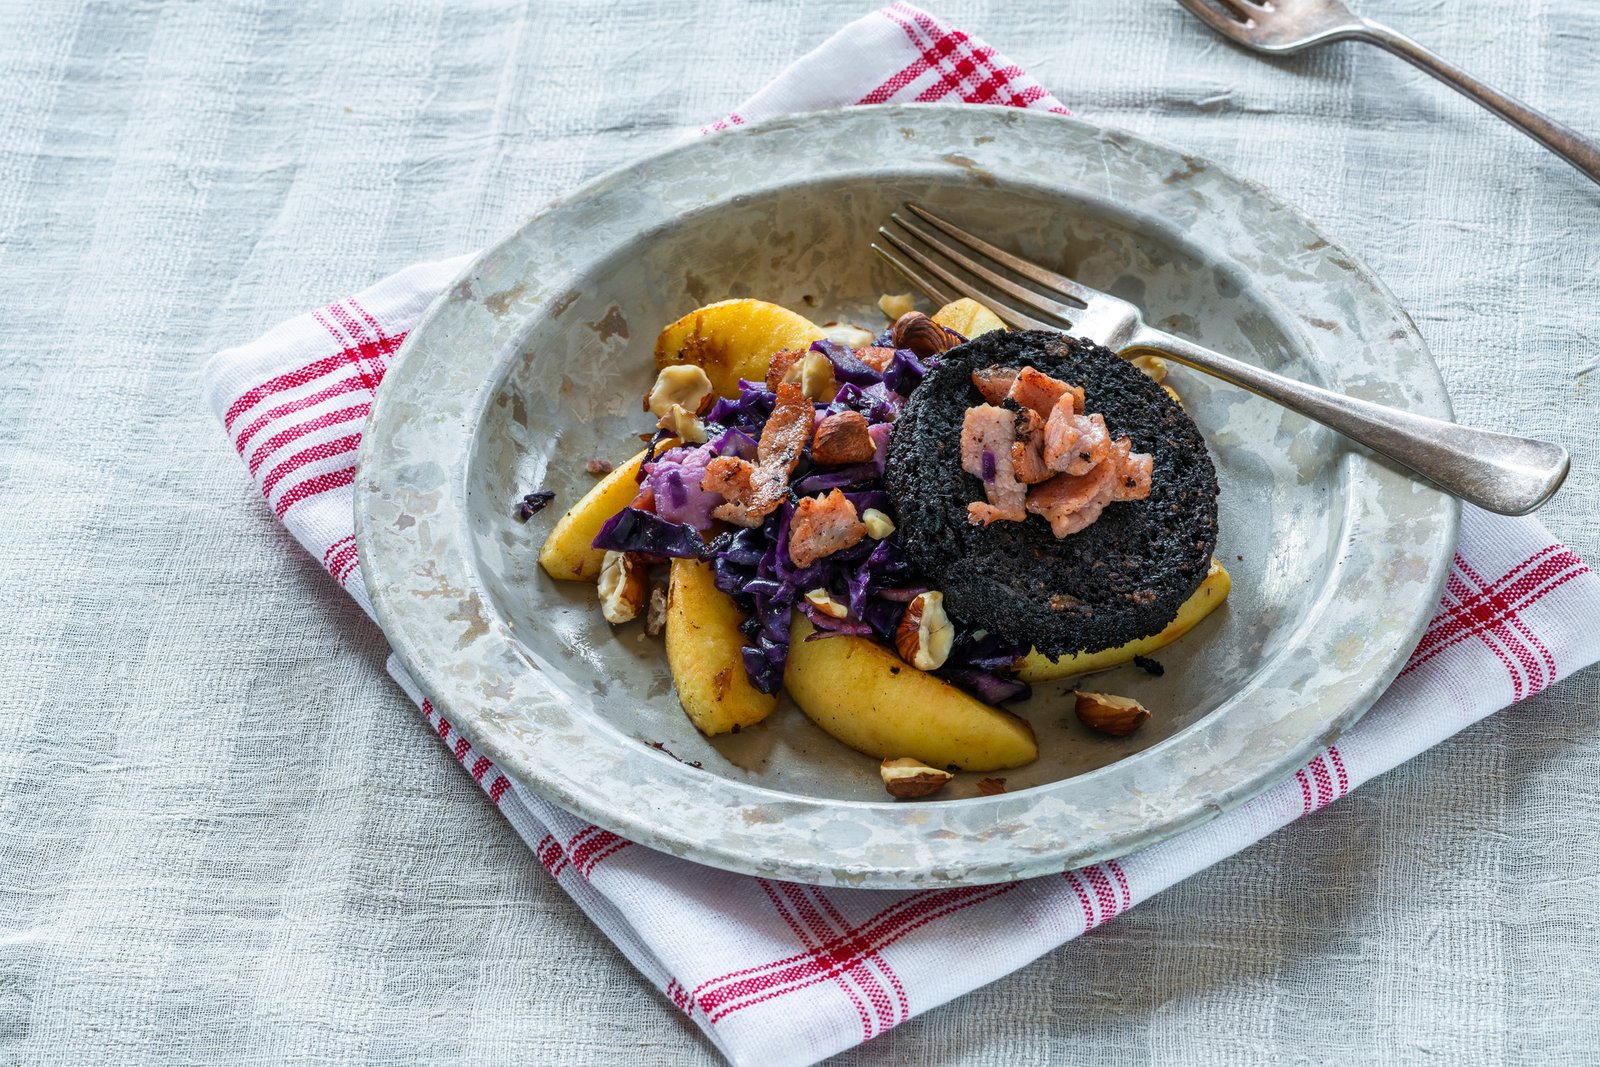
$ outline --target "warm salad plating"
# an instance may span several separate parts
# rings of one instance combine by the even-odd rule
[[[656,378],[642,398],[655,430],[647,449],[610,472],[551,528],[539,558],[553,578],[597,582],[601,611],[615,625],[643,618],[648,631],[663,633],[678,696],[694,724],[709,735],[750,728],[774,712],[780,688],[824,731],[881,760],[884,785],[895,797],[927,796],[960,771],[991,771],[1030,763],[1038,751],[1029,723],[996,705],[1028,697],[1031,683],[1103,670],[1142,657],[1186,632],[1227,597],[1228,576],[1213,559],[1216,479],[1192,423],[1160,385],[1160,361],[1142,361],[1140,374],[1101,348],[1035,333],[1005,335],[1001,320],[970,299],[925,316],[884,300],[895,322],[876,336],[856,327],[822,326],[777,305],[747,299],[708,305],[667,326],[655,344]],[[1079,692],[1076,711],[1085,725],[1114,737],[1133,732],[1150,712],[1123,697]],[[1149,545],[1171,542],[1186,559],[1163,583],[1137,576]],[[1039,600],[1047,616],[1037,634],[1016,606],[985,607],[996,599]],[[946,546],[991,562],[946,575]],[[1113,622],[1106,641],[1096,640],[1096,612]]]

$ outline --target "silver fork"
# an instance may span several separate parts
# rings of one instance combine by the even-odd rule
[[[1358,40],[1372,43],[1400,57],[1503,118],[1568,161],[1590,179],[1600,184],[1600,146],[1509,96],[1494,89],[1396,30],[1350,11],[1340,0],[1178,0],[1184,7],[1218,33],[1244,47],[1271,54],[1285,54],[1339,40]]]
[[[1011,254],[916,205],[908,203],[907,210],[952,241],[896,212],[890,216],[899,231],[881,226],[879,234],[914,265],[875,242],[871,248],[931,298],[947,304],[953,292],[980,301],[1013,327],[1068,332],[1120,352],[1154,351],[1296,411],[1401,464],[1455,496],[1493,512],[1517,516],[1538,509],[1561,485],[1571,465],[1567,450],[1548,442],[1465,426],[1361,400],[1281,376],[1144,324],[1139,307]],[[1046,291],[1042,294],[1000,272],[1005,269]],[[966,272],[975,282],[945,267],[929,250]],[[1047,316],[1038,319],[1018,307]]]

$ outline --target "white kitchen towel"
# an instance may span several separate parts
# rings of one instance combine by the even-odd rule
[[[639,969],[736,1064],[782,1067],[812,1063],[1012,971],[1179,880],[1239,850],[1457,732],[1600,658],[1600,579],[1534,520],[1497,517],[1466,508],[1458,552],[1438,613],[1401,676],[1355,728],[1280,785],[1239,809],[1158,846],[1090,867],[1006,885],[910,892],[826,889],[730,874],[658,853],[576,819],[507,778],[432,706],[391,659],[391,671],[437,733],[550,872]],[[408,330],[472,256],[413,266],[358,294],[285,322],[254,342],[217,353],[203,372],[205,394],[268,503],[294,536],[369,613],[353,539],[351,487],[357,443],[374,394]],[[906,4],[896,4],[852,23],[707,132],[794,111],[867,102],[929,100],[997,103],[1064,111],[1053,96],[981,42]]]

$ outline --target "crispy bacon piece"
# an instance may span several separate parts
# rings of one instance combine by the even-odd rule
[[[1015,442],[1012,447],[1013,466],[1017,480],[1030,485],[1045,481],[1056,473],[1045,462],[1043,454],[1045,421],[1037,412],[1026,408],[1016,414],[1014,422]]]
[[[806,497],[799,501],[790,524],[788,539],[788,553],[795,566],[805,568],[817,560],[857,544],[866,536],[866,526],[859,520],[855,507],[838,488],[824,496]]]
[[[1061,398],[1052,409],[1045,428],[1044,461],[1051,469],[1072,475],[1083,475],[1110,455],[1111,439],[1103,417],[1099,412],[1088,416],[1076,413],[1076,397],[1070,393]]]
[[[816,463],[827,466],[840,466],[865,462],[874,458],[876,445],[869,433],[867,421],[860,412],[844,411],[827,416],[818,423],[812,444],[812,458]]]
[[[1012,446],[1016,443],[1014,414],[1009,409],[987,404],[969,408],[965,414],[960,444],[963,469],[983,481],[987,502],[968,503],[969,523],[986,525],[996,521],[1024,521],[1027,486],[1016,477],[1013,461]]]
[[[1113,442],[1112,458],[1118,470],[1113,496],[1114,501],[1129,501],[1146,499],[1150,496],[1153,470],[1153,454],[1131,452],[1131,442],[1125,438]]]
[[[1114,462],[1100,463],[1084,475],[1059,474],[1029,491],[1025,505],[1028,512],[1042,516],[1050,523],[1053,535],[1059,539],[1082,530],[1097,520],[1107,504],[1112,501],[1118,481],[1118,465]]]
[[[796,366],[806,353],[800,350],[782,350],[773,354],[770,360],[765,382],[768,391],[776,392],[779,384],[787,379],[793,368],[797,379],[799,373]]]
[[[813,432],[814,408],[797,383],[780,382],[775,390],[777,397],[773,412],[763,428],[757,447],[757,460],[753,465],[736,457],[717,457],[708,464],[701,488],[721,494],[728,502],[713,509],[712,516],[746,527],[757,526],[782,503],[787,493],[788,480]]]
[[[854,350],[856,357],[872,369],[881,373],[886,370],[893,358],[895,349],[891,347],[869,346]]]
[[[988,403],[992,405],[1000,405],[1009,395],[1018,377],[1018,369],[992,366],[972,371],[970,376],[973,384]]]
[[[1085,391],[1083,387],[1075,385],[1069,387],[1069,392],[1073,400],[1075,414],[1081,415],[1085,413],[1086,409],[1085,404],[1086,404]]]
[[[760,525],[766,514],[770,514],[782,500],[781,492],[774,501],[770,499],[771,494],[758,493],[759,468],[740,457],[714,457],[707,465],[701,484],[703,490],[720,494],[728,502],[714,508],[712,513],[714,517],[742,526],[752,527]]]
[[[730,500],[746,495],[752,491],[755,465],[738,457],[730,456],[719,456],[710,460],[703,475],[701,487],[704,491],[717,493]]]
[[[1074,397],[1075,411],[1083,411],[1083,392],[1081,388],[1070,386],[1031,367],[1023,367],[1017,374],[1014,382],[1008,392],[1008,397],[1019,405],[1037,412],[1043,418],[1048,418],[1058,401],[1070,392]]]
[[[773,412],[765,424],[758,442],[757,463],[759,467],[779,473],[779,480],[786,483],[811,436],[815,409],[798,384],[781,382],[774,391],[777,398]]]

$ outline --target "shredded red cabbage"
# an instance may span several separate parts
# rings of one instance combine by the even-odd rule
[[[613,551],[643,553],[658,556],[697,559],[706,558],[707,546],[693,526],[671,522],[653,513],[629,506],[605,523],[592,543],[593,547]]]
[[[725,502],[721,495],[701,488],[707,465],[719,453],[710,444],[693,447],[678,447],[670,449],[659,457],[644,465],[645,483],[654,493],[656,515],[669,522],[688,525],[701,532],[710,531],[716,523],[711,510]],[[728,434],[744,435],[735,429]]]
[[[674,436],[670,429],[658,428],[648,441],[646,455],[654,456],[658,448],[665,440]],[[641,464],[634,474],[635,483],[643,483],[645,476],[645,465]]]
[[[880,373],[859,359],[851,349],[841,343],[830,340],[818,340],[811,345],[811,350],[823,354],[832,363],[836,380],[842,383],[849,383],[861,386],[868,386],[881,383],[883,379]]]

